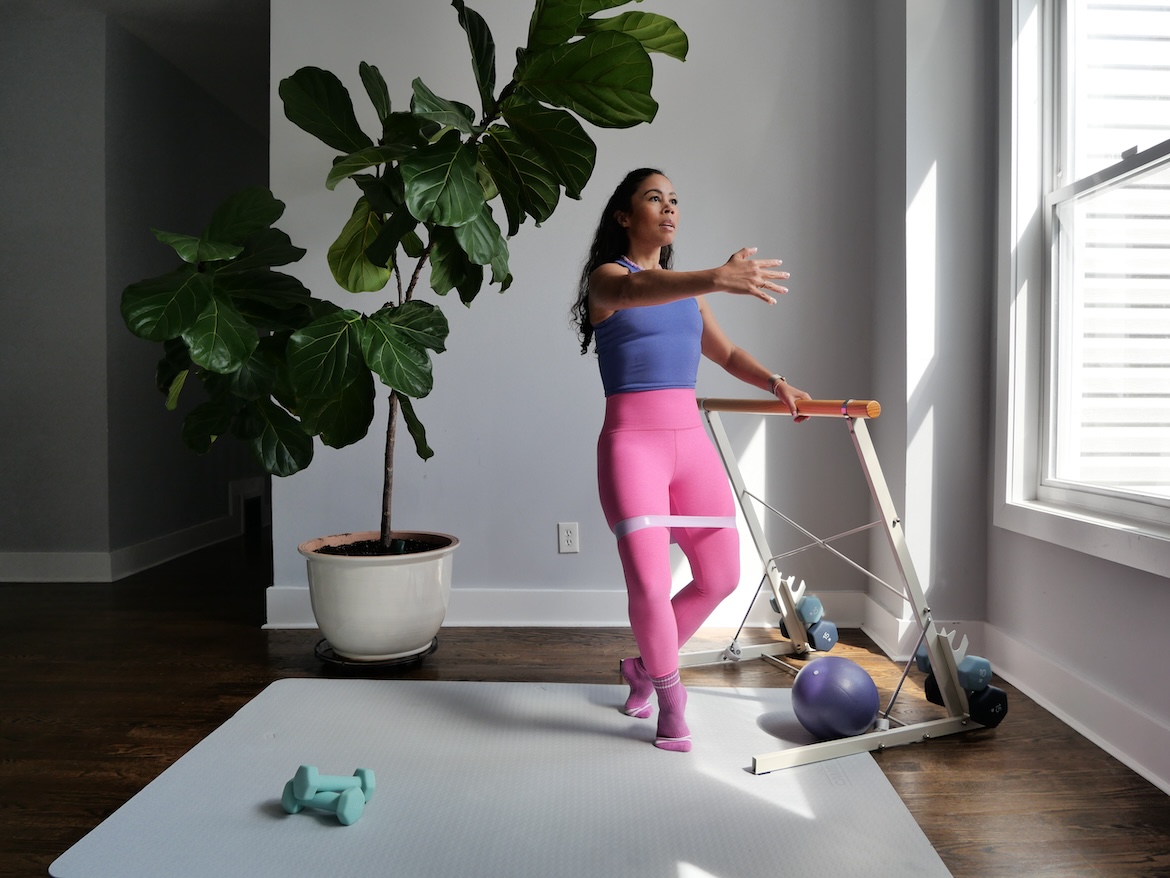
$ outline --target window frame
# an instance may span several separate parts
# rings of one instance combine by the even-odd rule
[[[997,326],[993,525],[1094,556],[1165,576],[1170,569],[1170,524],[1136,515],[1133,503],[1096,502],[1101,490],[1073,485],[1043,485],[1048,441],[1046,422],[1052,385],[1047,344],[1054,309],[1049,307],[1051,212],[1056,196],[1068,197],[1070,187],[1100,186],[1105,175],[1132,174],[1138,160],[1149,161],[1150,153],[1167,149],[1167,141],[1099,173],[1095,182],[1072,183],[1050,194],[1046,181],[1055,180],[1055,129],[1066,113],[1048,77],[1062,61],[1057,26],[1063,0],[1013,0],[1000,6],[1000,138],[999,211],[997,235]]]

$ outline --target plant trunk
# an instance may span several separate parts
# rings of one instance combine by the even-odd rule
[[[381,541],[384,551],[391,551],[392,532],[391,515],[393,479],[393,459],[395,443],[398,408],[398,400],[397,393],[392,391],[389,398],[389,414],[385,448],[381,535]]]

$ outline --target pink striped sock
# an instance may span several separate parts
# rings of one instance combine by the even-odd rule
[[[622,676],[630,687],[630,692],[623,709],[627,715],[639,718],[647,718],[651,715],[653,708],[650,702],[650,695],[653,690],[653,683],[639,656],[622,659],[618,667]]]
[[[666,677],[652,679],[657,695],[660,710],[655,745],[661,749],[683,752],[691,751],[690,731],[685,721],[684,715],[687,701],[687,693],[681,682],[679,673],[677,669]]]

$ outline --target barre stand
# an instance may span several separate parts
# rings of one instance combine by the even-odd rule
[[[798,415],[845,421],[880,519],[822,540],[751,493],[746,486],[719,413],[737,413],[791,416],[788,406],[776,400],[700,398],[697,403],[705,416],[765,571],[756,595],[766,580],[772,593],[774,607],[781,608],[788,640],[742,647],[734,640],[726,649],[681,654],[681,667],[762,658],[794,671],[780,656],[814,657],[818,652],[809,641],[808,630],[796,609],[806,585],[792,577],[784,578],[776,562],[812,548],[824,548],[912,605],[940,692],[946,718],[904,724],[889,717],[897,691],[875,729],[860,735],[795,747],[753,757],[752,772],[757,774],[862,752],[871,752],[983,727],[969,717],[967,698],[959,682],[958,663],[967,652],[966,636],[957,649],[953,644],[954,634],[937,631],[907,546],[901,524],[865,422],[879,416],[882,408],[876,400],[800,400],[797,404]],[[883,529],[902,584],[901,591],[832,547],[831,541],[879,526]],[[780,556],[773,554],[752,500],[779,514],[813,541]]]

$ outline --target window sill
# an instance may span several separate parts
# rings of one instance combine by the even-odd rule
[[[1095,513],[1082,509],[1040,501],[1021,500],[997,503],[993,521],[995,526],[1112,562],[1165,577],[1170,569],[1170,528],[1147,522]]]

